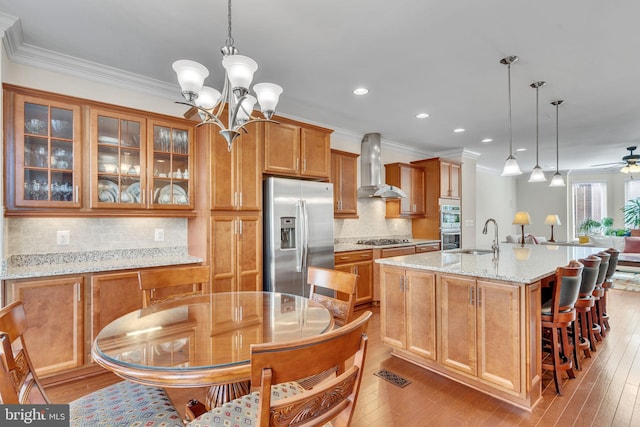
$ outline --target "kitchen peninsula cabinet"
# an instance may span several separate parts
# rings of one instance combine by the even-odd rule
[[[407,198],[399,199],[387,200],[386,205],[386,218],[419,218],[424,216],[425,212],[425,205],[424,201],[425,189],[425,174],[421,167],[401,163],[385,164],[385,180],[387,184],[399,187],[407,194]]]
[[[498,283],[457,276],[442,274],[440,278],[440,304],[441,310],[439,320],[442,341],[440,362],[445,366],[494,384],[508,391],[512,391],[517,393],[521,391],[520,379],[521,375],[520,366],[520,301],[519,288]]]
[[[7,281],[5,288],[7,292],[7,304],[19,300],[23,302],[28,322],[28,329],[24,335],[27,345],[31,349],[30,354],[33,363],[39,376],[47,376],[80,367],[85,363],[84,330],[84,278],[80,276],[68,276],[57,278]]]
[[[264,163],[263,172],[266,174],[281,175],[323,180],[329,180],[331,164],[330,147],[330,140],[331,130],[278,117],[278,124],[265,122],[264,145]]]
[[[334,260],[335,270],[342,271],[357,275],[355,305],[373,302],[373,250],[367,250],[343,252],[335,253]]]
[[[262,217],[257,214],[231,215],[222,214],[214,214],[211,218],[211,235],[215,237],[211,241],[212,292],[253,291],[258,291],[262,289]]]
[[[331,150],[331,182],[333,183],[334,199],[334,218],[358,218],[357,203],[357,159],[360,155],[352,153],[336,150]]]
[[[212,146],[211,167],[211,204],[212,210],[233,211],[259,211],[262,205],[260,144],[263,139],[264,123],[253,123],[246,126],[249,133],[242,133],[234,142],[230,152],[223,137],[216,132]]]
[[[405,350],[425,360],[436,360],[436,303],[435,274],[427,272],[421,272],[398,268],[386,267],[382,269],[382,298],[384,302],[381,309],[381,336],[384,343],[396,348]]]
[[[5,90],[4,95],[6,159],[7,201],[8,208],[36,208],[77,209],[82,206],[82,142],[81,109],[80,105],[61,98],[50,98],[10,92]]]

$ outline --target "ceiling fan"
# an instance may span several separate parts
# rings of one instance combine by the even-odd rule
[[[621,172],[627,173],[632,172],[640,172],[640,154],[634,154],[634,151],[638,148],[635,146],[631,146],[626,148],[630,153],[624,156],[623,156],[621,161],[610,163],[597,164],[590,166],[596,168],[602,168],[618,166],[622,166]]]

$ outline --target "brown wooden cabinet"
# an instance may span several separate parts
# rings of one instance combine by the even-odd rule
[[[193,141],[194,125],[186,120],[128,108],[5,84],[4,89],[4,118],[7,155],[5,166],[7,210],[7,216],[49,216],[71,215],[75,216],[148,215],[151,209],[157,215],[167,215],[166,210],[177,216],[191,216],[194,208]]]
[[[228,150],[226,142],[223,137],[216,133],[212,146],[211,167],[211,210],[237,211],[257,211],[261,209],[262,203],[261,178],[261,165],[260,150],[264,127],[264,123],[254,123],[247,126],[248,133],[241,134],[233,143],[231,151]]]
[[[358,251],[340,252],[335,254],[334,258],[335,270],[342,271],[358,275],[356,286],[356,292],[355,305],[373,302],[373,255],[372,250],[362,250]]]
[[[193,169],[192,154],[192,128],[172,121],[148,119],[142,115],[136,115],[124,112],[101,109],[92,109],[90,113],[91,157],[92,164],[91,183],[91,206],[99,208],[134,209],[193,209],[193,187],[190,173]]]
[[[330,138],[331,130],[280,118],[276,118],[279,124],[271,123],[265,123],[264,140],[264,163],[263,172],[269,174],[284,175],[309,178],[330,179]]]
[[[461,199],[461,164],[450,161],[441,159],[440,162],[440,198]]]
[[[211,242],[212,292],[251,291],[262,290],[262,237],[261,216],[256,214],[237,215],[215,214],[211,218],[211,231],[213,238]]]
[[[440,352],[442,364],[447,367],[494,384],[509,391],[520,392],[521,377],[520,338],[519,328],[520,322],[520,307],[519,288],[515,286],[463,277],[443,274],[440,277],[440,315],[438,319],[441,330],[442,345]]]
[[[91,327],[89,341],[89,346],[94,341],[98,333],[108,324],[119,317],[135,310],[142,308],[142,303],[143,297],[142,292],[139,288],[138,275],[137,271],[128,272],[101,274],[92,275],[90,281],[90,297]]]
[[[381,309],[381,336],[384,343],[409,352],[423,359],[436,361],[436,278],[435,274],[385,266],[381,271],[381,288],[383,303]]]
[[[5,90],[4,95],[6,159],[6,196],[8,208],[66,208],[79,209],[82,205],[82,140],[81,109],[80,105],[62,100],[10,92]]]
[[[399,187],[407,194],[406,198],[401,199],[387,200],[387,212],[386,214],[387,218],[394,218],[401,217],[416,218],[423,217],[425,213],[425,205],[424,201],[425,191],[425,174],[421,167],[411,165],[402,163],[385,164],[385,180],[387,184]]]
[[[334,218],[358,218],[357,203],[357,159],[360,155],[352,153],[336,150],[331,150],[331,182],[333,183],[334,197]]]
[[[83,286],[84,280],[81,275],[47,279],[19,280],[6,282],[8,304],[19,299],[23,302],[28,322],[28,329],[25,334],[25,339],[28,347],[32,349],[30,353],[31,358],[38,375],[44,377],[82,366],[86,361],[85,357],[84,316],[84,295]]]

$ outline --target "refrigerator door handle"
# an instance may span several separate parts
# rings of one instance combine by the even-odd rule
[[[303,209],[302,200],[298,200],[296,203],[296,222],[295,243],[296,259],[295,261],[296,265],[296,272],[302,272],[303,266],[303,260],[304,254],[303,243],[302,239],[303,233],[304,210]]]
[[[306,271],[308,260],[308,256],[309,228],[308,213],[306,201],[304,200],[301,201],[303,218],[302,225],[303,238],[302,245],[302,269]]]

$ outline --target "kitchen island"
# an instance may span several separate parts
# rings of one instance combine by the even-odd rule
[[[542,245],[528,246],[501,244],[497,258],[492,251],[475,254],[462,253],[457,250],[425,253],[376,260],[380,267],[382,341],[393,348],[393,355],[423,367],[522,408],[530,410],[540,401],[542,386],[540,313],[542,288],[550,281],[557,267],[599,251],[603,248]]]

